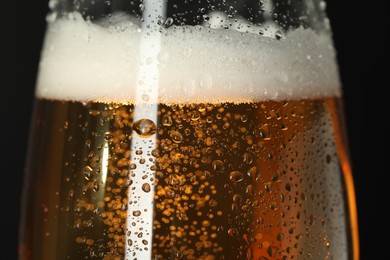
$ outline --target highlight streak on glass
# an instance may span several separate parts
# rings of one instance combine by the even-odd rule
[[[102,162],[102,182],[104,186],[106,183],[107,176],[108,170],[109,151],[109,147],[108,143],[105,143],[105,145],[103,149]]]
[[[154,172],[150,168],[153,163],[149,161],[147,157],[156,146],[155,134],[144,137],[133,131],[131,149],[131,161],[136,165],[136,169],[130,170],[130,180],[132,184],[129,186],[128,197],[129,209],[127,214],[125,259],[151,259],[152,255],[151,248],[153,233],[154,183]],[[157,107],[159,74],[157,57],[161,48],[161,34],[159,30],[158,19],[163,19],[165,16],[165,3],[162,1],[145,0],[144,7],[142,29],[140,41],[140,50],[138,60],[138,67],[136,89],[136,97],[134,111],[134,122],[144,119],[148,119],[157,125]],[[149,184],[150,188],[150,192],[146,192],[141,188],[145,184]],[[143,151],[142,155],[135,154],[139,149]]]

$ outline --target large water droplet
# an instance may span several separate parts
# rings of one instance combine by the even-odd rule
[[[241,172],[237,171],[232,171],[230,174],[230,179],[231,181],[236,183],[242,181],[243,179],[243,174]]]
[[[143,138],[147,138],[156,133],[156,126],[154,122],[152,120],[146,119],[140,119],[135,122],[133,126],[133,130],[141,137]]]

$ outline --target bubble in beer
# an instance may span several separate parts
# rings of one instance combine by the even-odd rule
[[[133,126],[133,130],[142,138],[147,138],[151,136],[156,133],[156,126],[154,122],[152,120],[148,119],[140,119],[136,121]]]

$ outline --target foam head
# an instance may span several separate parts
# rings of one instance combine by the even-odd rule
[[[68,100],[91,101],[136,102],[138,91],[150,92],[158,102],[243,102],[273,99],[293,99],[340,95],[340,87],[335,54],[330,35],[326,33],[317,33],[309,29],[298,28],[287,33],[279,40],[272,36],[277,31],[253,26],[237,26],[227,30],[218,28],[218,24],[203,26],[172,26],[156,33],[155,37],[148,38],[134,21],[123,16],[115,24],[95,24],[84,20],[78,12],[65,17],[49,23],[41,59],[36,95],[41,98]]]

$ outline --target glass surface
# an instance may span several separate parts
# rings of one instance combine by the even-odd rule
[[[149,0],[140,1],[98,0],[51,0],[40,64],[26,169],[19,243],[19,259],[261,259],[342,259],[359,260],[358,233],[355,199],[343,119],[342,91],[325,1],[293,0],[220,0],[175,1]]]

